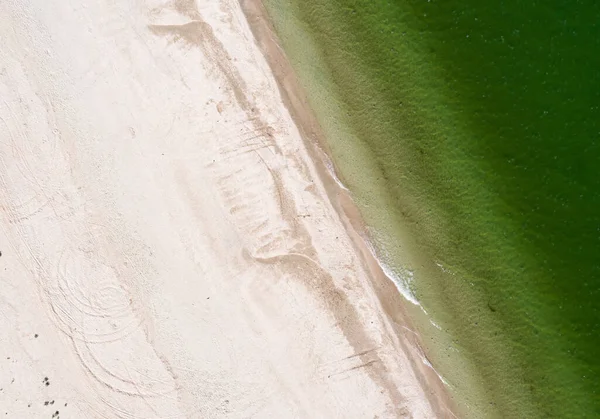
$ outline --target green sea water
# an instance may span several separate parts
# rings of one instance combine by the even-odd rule
[[[414,293],[449,336],[437,342],[436,366],[450,382],[465,415],[516,418],[600,418],[600,1],[443,0],[269,0],[265,1],[285,48],[305,87],[331,144],[333,159],[368,220],[379,231],[395,231],[410,235],[410,252],[395,243],[391,234],[381,233],[392,261],[409,252],[415,265]],[[461,354],[455,363],[450,346]],[[463,365],[468,374],[452,371]],[[435,332],[422,331],[434,340]]]

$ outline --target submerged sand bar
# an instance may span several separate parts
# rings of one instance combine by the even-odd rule
[[[10,0],[0,2],[0,311],[0,408],[12,417],[40,417],[58,410],[66,418],[312,418],[435,417],[440,415],[420,370],[421,362],[395,332],[370,284],[368,267],[331,202],[322,179],[280,95],[276,82],[237,1],[30,1]]]

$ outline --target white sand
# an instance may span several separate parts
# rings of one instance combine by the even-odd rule
[[[0,8],[0,418],[49,418],[57,410],[60,418],[378,418],[408,415],[423,419],[436,416],[413,360],[402,348],[371,287],[367,269],[331,203],[299,133],[284,105],[272,74],[236,1],[193,1],[2,0]]]

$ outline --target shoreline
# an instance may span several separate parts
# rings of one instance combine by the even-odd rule
[[[64,414],[76,417],[288,417],[292,418],[453,417],[447,392],[432,372],[418,336],[412,331],[410,310],[364,242],[366,227],[348,194],[327,171],[320,148],[305,135],[319,134],[319,126],[301,125],[298,117],[312,118],[310,108],[287,106],[285,100],[302,100],[302,89],[281,90],[237,0],[154,2],[90,3],[77,8],[59,1],[0,3],[0,35],[7,46],[0,51],[0,136],[0,182],[3,204],[0,213],[1,270],[0,327],[6,336],[0,348],[2,369],[0,400],[8,416],[41,417],[55,411],[54,402]]]
[[[283,100],[297,126],[323,181],[328,183],[327,192],[331,201],[342,218],[355,247],[368,268],[374,289],[384,312],[392,322],[393,332],[397,337],[397,342],[406,352],[411,354],[413,368],[419,371],[421,384],[430,390],[431,401],[440,417],[455,416],[456,406],[443,379],[435,369],[423,351],[420,335],[414,331],[410,317],[404,305],[416,303],[408,299],[384,270],[382,264],[373,253],[375,249],[368,242],[368,232],[358,208],[352,199],[350,191],[343,184],[338,177],[327,146],[327,141],[309,104],[294,71],[278,41],[277,36],[261,0],[240,0],[240,4],[257,42],[275,77]],[[402,343],[404,338],[409,345]]]

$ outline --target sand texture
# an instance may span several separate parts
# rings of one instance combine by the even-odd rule
[[[407,416],[426,418],[440,416],[421,372],[422,364],[394,330],[370,284],[370,271],[329,197],[322,177],[281,97],[274,77],[237,1],[37,1],[9,0],[0,3],[0,415],[8,417],[115,418],[384,418]]]

